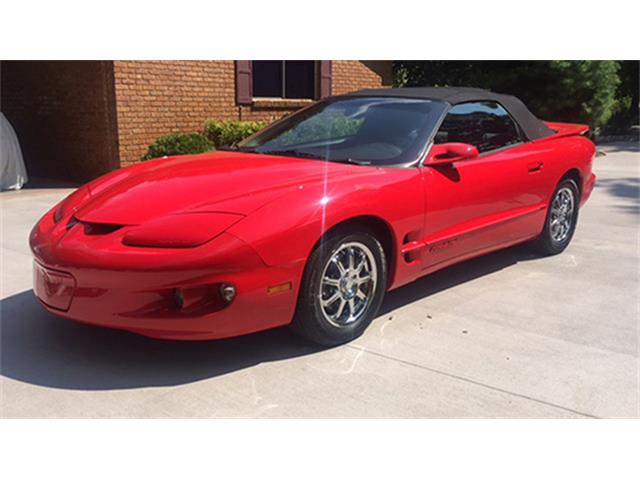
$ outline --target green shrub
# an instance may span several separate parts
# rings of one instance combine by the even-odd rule
[[[231,145],[244,139],[267,126],[269,122],[253,121],[238,121],[230,120],[228,121],[211,121],[206,124],[204,134],[213,145],[217,148],[224,145]]]
[[[153,144],[149,146],[147,153],[143,156],[143,160],[147,160],[164,156],[168,156],[201,153],[212,150],[213,145],[204,135],[197,133],[172,133],[158,138]]]

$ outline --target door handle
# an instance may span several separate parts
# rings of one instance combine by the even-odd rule
[[[540,161],[535,161],[537,162],[530,162],[528,165],[528,171],[529,173],[533,173],[538,172],[542,170],[544,164]]]

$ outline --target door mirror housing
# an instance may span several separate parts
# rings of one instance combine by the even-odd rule
[[[463,143],[455,143],[436,144],[432,145],[425,164],[430,166],[439,165],[449,165],[455,162],[473,159],[479,155],[478,149],[474,145]]]

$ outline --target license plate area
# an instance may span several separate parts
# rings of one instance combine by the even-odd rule
[[[49,269],[42,266],[34,262],[34,293],[43,303],[52,308],[64,311],[69,309],[76,285],[76,281],[72,275],[67,273]]]

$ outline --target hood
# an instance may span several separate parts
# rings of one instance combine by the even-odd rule
[[[168,214],[189,211],[225,212],[246,215],[283,195],[317,182],[327,182],[336,176],[343,180],[345,176],[361,174],[371,168],[331,162],[234,152],[216,152],[199,155],[183,156],[149,162],[148,167],[134,166],[127,175],[127,168],[120,171],[119,180],[91,196],[78,210],[75,215],[80,221],[127,225],[137,225]]]

